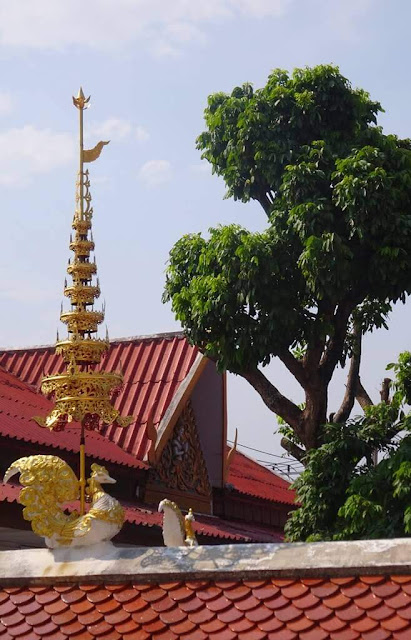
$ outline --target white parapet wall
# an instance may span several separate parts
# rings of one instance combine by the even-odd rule
[[[0,552],[0,585],[71,583],[85,579],[89,582],[112,582],[128,580],[136,582],[159,582],[176,578],[183,579],[236,578],[257,579],[267,577],[342,576],[396,574],[411,574],[411,539],[392,539],[341,542],[296,543],[201,546],[192,548],[134,547],[117,547],[107,543],[81,549],[29,549]]]

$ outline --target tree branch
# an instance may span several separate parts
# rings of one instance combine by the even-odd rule
[[[307,453],[303,449],[293,442],[284,436],[281,440],[281,446],[296,459],[304,465],[304,458]]]
[[[282,362],[303,388],[305,388],[307,380],[307,375],[304,369],[303,363],[294,356],[288,349],[285,349],[279,352],[278,351],[278,356]]]
[[[334,423],[340,423],[344,422],[348,419],[354,405],[358,385],[361,356],[362,334],[359,326],[355,324],[353,333],[354,339],[353,349],[347,381],[345,394],[340,407],[334,415],[333,420]]]
[[[374,404],[373,403],[370,397],[365,389],[362,384],[359,375],[358,378],[356,392],[356,399],[360,405],[363,410],[365,410],[368,406],[372,406]]]
[[[307,349],[303,359],[303,364],[304,368],[309,374],[318,368],[325,346],[325,336],[318,337],[321,335],[321,324],[325,318],[328,322],[332,322],[335,306],[326,299],[323,299],[318,302],[317,312],[314,324],[314,339],[307,344]]]
[[[329,382],[341,356],[346,336],[347,328],[350,315],[356,304],[352,300],[347,298],[340,303],[333,317],[334,333],[329,340],[320,362],[320,370],[325,380]]]
[[[246,371],[239,372],[239,374],[247,380],[259,394],[266,405],[269,409],[284,419],[295,431],[298,436],[301,434],[301,426],[302,412],[297,405],[281,394],[277,388],[269,381],[259,369],[256,368]]]
[[[390,399],[389,397],[390,393],[390,389],[391,379],[389,378],[384,378],[382,384],[381,390],[380,392],[381,402],[388,404],[390,403]]]
[[[257,199],[267,216],[271,213],[272,205],[272,203],[269,198],[267,194],[268,193],[265,193],[263,189],[259,190],[259,191]]]

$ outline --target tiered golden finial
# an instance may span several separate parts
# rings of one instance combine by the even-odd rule
[[[94,250],[94,244],[91,229],[92,213],[89,174],[88,170],[83,171],[83,163],[89,161],[84,156],[92,152],[83,150],[83,111],[88,107],[90,98],[86,99],[81,87],[78,96],[72,100],[79,112],[80,118],[80,163],[76,194],[76,207],[72,225],[75,232],[74,240],[71,236],[69,249],[74,253],[73,261],[69,260],[67,272],[72,279],[72,284],[68,285],[65,280],[64,295],[70,299],[72,310],[61,313],[60,320],[68,326],[69,339],[62,341],[57,341],[56,352],[62,355],[65,362],[86,365],[99,363],[102,355],[108,348],[108,339],[102,340],[91,337],[97,333],[98,327],[104,320],[104,311],[94,311],[94,302],[100,295],[99,279],[93,285],[92,280],[97,271],[96,260],[90,261],[90,252]],[[100,149],[108,142],[99,143]],[[94,159],[98,158],[99,152]]]
[[[64,373],[43,377],[41,388],[44,394],[54,394],[54,409],[45,417],[34,417],[37,423],[50,429],[63,429],[68,422],[75,421],[82,424],[81,452],[81,466],[84,467],[84,429],[98,428],[101,423],[118,425],[126,428],[133,421],[133,417],[122,418],[111,402],[112,392],[121,386],[123,378],[121,373],[111,373],[95,369],[103,354],[109,347],[108,335],[103,339],[97,338],[98,327],[104,320],[104,307],[100,310],[94,310],[94,303],[100,294],[99,280],[96,276],[97,268],[95,260],[90,261],[90,253],[95,250],[91,229],[92,214],[89,173],[83,169],[84,163],[91,162],[98,158],[104,145],[109,142],[99,142],[92,150],[83,150],[83,112],[89,105],[90,98],[85,98],[81,87],[78,96],[73,98],[73,102],[79,113],[80,145],[80,161],[76,197],[76,205],[72,226],[75,234],[70,240],[70,249],[74,254],[73,260],[69,260],[67,271],[72,280],[71,284],[65,283],[64,295],[70,299],[71,306],[70,310],[61,312],[60,319],[67,326],[68,332],[67,340],[57,340],[56,353],[61,355],[68,368]],[[81,506],[84,512],[84,495]]]

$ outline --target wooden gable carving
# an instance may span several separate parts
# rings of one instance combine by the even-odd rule
[[[209,496],[211,492],[211,488],[195,422],[194,412],[190,401],[188,401],[174,428],[173,433],[163,451],[155,470],[156,478],[167,486],[182,491],[187,491]]]
[[[208,505],[211,499],[212,491],[202,450],[197,430],[195,416],[192,405],[189,399],[173,429],[172,435],[167,442],[157,463],[151,473],[151,477],[147,487],[146,500],[156,500],[171,496],[183,508]],[[208,506],[205,511],[209,511]]]

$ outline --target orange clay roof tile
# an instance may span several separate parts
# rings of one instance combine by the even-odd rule
[[[67,640],[72,638],[85,640],[150,639],[204,640],[208,639],[271,640],[356,640],[360,638],[366,640],[402,640],[411,638],[411,606],[408,595],[401,587],[411,583],[403,581],[396,583],[389,577],[383,577],[383,581],[351,579],[336,585],[335,579],[298,580],[270,579],[246,584],[242,580],[226,582],[196,581],[174,583],[99,585],[60,585],[38,588],[0,587],[0,639],[38,640],[42,639]],[[379,595],[373,593],[378,581]],[[331,602],[333,606],[328,608],[324,602]],[[398,590],[393,594],[393,585],[398,586]],[[238,599],[227,598],[230,593]],[[384,585],[388,596],[384,599]]]

